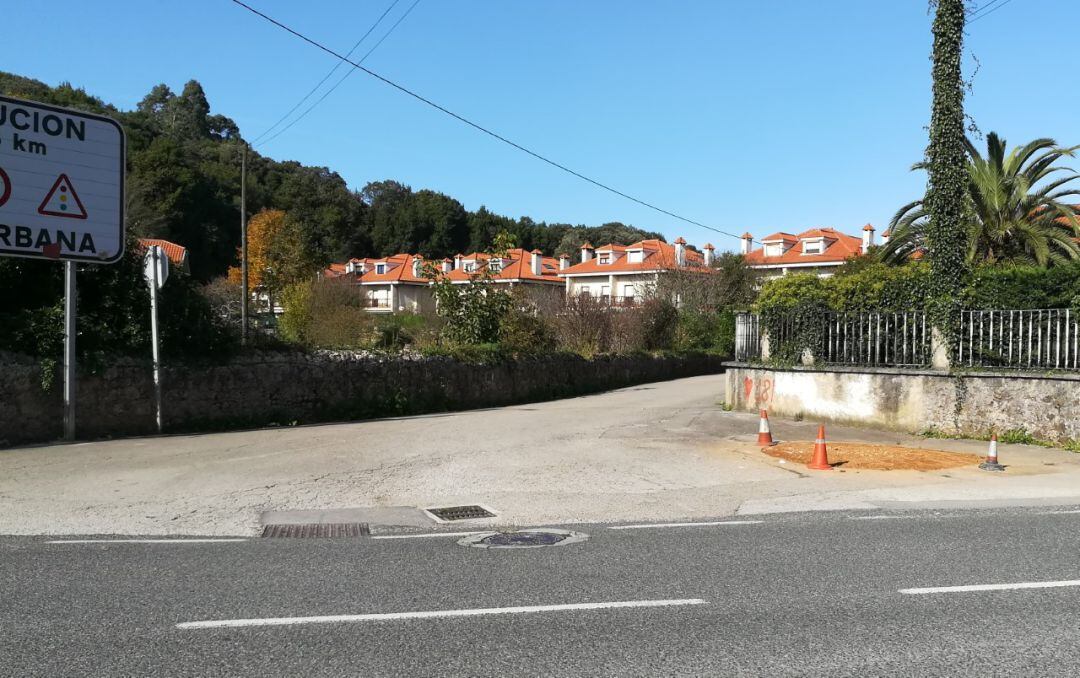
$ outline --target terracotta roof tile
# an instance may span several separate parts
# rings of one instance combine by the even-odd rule
[[[598,258],[573,265],[559,272],[560,275],[579,274],[608,274],[643,271],[665,270],[675,268],[675,249],[673,245],[656,239],[650,239],[637,242],[624,247],[620,245],[621,251],[612,250],[612,259],[610,263],[600,264]],[[704,259],[701,253],[686,248],[685,252],[688,268],[704,269]],[[628,250],[639,250],[644,250],[643,261],[634,263],[629,262]],[[600,250],[605,251],[606,247]]]
[[[861,238],[844,234],[832,228],[814,228],[794,236],[783,238],[785,242],[794,242],[782,255],[765,257],[763,248],[754,249],[745,256],[746,264],[753,265],[810,264],[821,263],[840,263],[851,257],[861,254]],[[805,239],[815,239],[824,237],[826,246],[822,254],[804,254],[798,242]],[[771,235],[762,241],[781,239]],[[790,235],[781,233],[776,235]]]

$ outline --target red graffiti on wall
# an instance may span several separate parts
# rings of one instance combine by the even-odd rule
[[[770,403],[773,397],[773,381],[770,379],[761,379],[757,384],[757,391],[754,398],[755,406],[759,407]],[[745,377],[743,383],[746,401],[750,401],[751,395],[755,389],[755,381],[749,377]]]

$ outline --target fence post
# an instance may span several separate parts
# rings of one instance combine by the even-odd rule
[[[932,327],[931,332],[931,367],[936,370],[949,370],[951,362],[948,350],[948,343],[945,338],[937,327]]]

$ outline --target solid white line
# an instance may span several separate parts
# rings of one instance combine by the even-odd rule
[[[649,600],[512,607],[425,611],[367,614],[296,617],[214,620],[178,623],[176,627],[182,629],[197,629],[235,627],[280,626],[329,623],[423,619],[567,611],[581,611],[606,609],[664,607],[708,604],[704,599],[671,599],[669,600]]]
[[[176,538],[174,539],[84,539],[62,540],[53,540],[44,542],[50,544],[73,544],[142,543],[165,544],[204,543],[209,543],[246,542],[247,538]]]
[[[756,524],[764,522],[759,520],[730,520],[726,521],[700,522],[666,523],[625,525],[609,526],[608,529],[616,530],[635,529],[678,527],[694,527],[711,526]]]
[[[1080,580],[1066,580],[1062,581],[1026,582],[1007,584],[994,584],[936,587],[901,589],[899,593],[912,595],[925,594],[961,592],[1006,590],[1051,588],[1080,586]]]
[[[486,532],[490,532],[490,530],[483,530],[479,531],[459,532],[426,533],[418,534],[384,535],[378,535],[370,537],[373,539],[399,539],[422,538],[452,537],[465,536],[469,536]]]
[[[1080,509],[1076,510],[1061,510],[1040,512],[1041,515],[1070,514],[1076,514],[1080,513]]]

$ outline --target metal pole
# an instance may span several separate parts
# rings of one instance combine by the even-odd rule
[[[241,177],[241,250],[242,290],[241,323],[241,343],[246,345],[248,333],[248,309],[249,291],[247,225],[246,202],[246,160],[247,150],[246,143],[243,142]]]
[[[68,441],[75,441],[76,373],[76,311],[77,307],[76,288],[76,264],[72,261],[65,261],[64,338],[64,358],[63,393],[64,407],[63,411],[64,439]]]
[[[162,403],[160,369],[158,311],[159,263],[161,252],[159,247],[150,247],[152,268],[151,293],[151,314],[153,373],[156,420],[157,433],[162,433]]]

